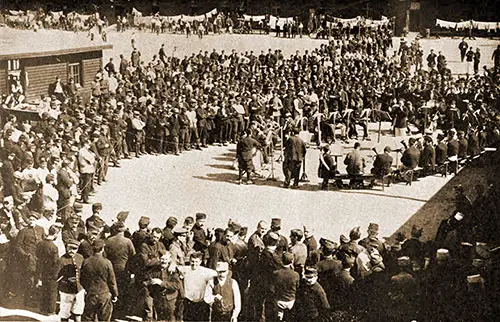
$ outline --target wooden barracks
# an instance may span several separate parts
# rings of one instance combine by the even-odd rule
[[[112,45],[88,39],[84,33],[78,33],[62,32],[58,34],[42,30],[36,33],[32,31],[18,31],[13,35],[3,27],[0,43],[0,95],[9,94],[12,76],[16,76],[20,79],[24,89],[25,101],[29,102],[41,98],[41,95],[47,95],[49,86],[59,76],[63,84],[67,84],[69,78],[73,78],[79,89],[79,95],[86,99],[90,96],[90,85],[96,74],[103,66],[103,50],[111,49]]]

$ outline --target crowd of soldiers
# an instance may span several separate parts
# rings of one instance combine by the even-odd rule
[[[1,215],[1,273],[2,304],[23,297],[27,307],[48,314],[58,314],[63,321],[108,321],[112,318],[134,316],[147,320],[176,321],[337,321],[479,320],[491,320],[499,310],[494,301],[498,292],[498,253],[492,246],[499,238],[493,235],[498,226],[497,213],[500,189],[496,178],[489,181],[487,189],[477,185],[477,195],[473,203],[462,186],[455,186],[455,210],[439,227],[435,240],[427,242],[420,241],[424,228],[413,226],[410,237],[400,232],[390,244],[380,237],[378,223],[369,224],[366,236],[355,226],[347,236],[341,235],[338,242],[323,238],[317,241],[313,231],[306,226],[290,230],[289,238],[282,235],[280,218],[259,221],[254,233],[230,219],[226,227],[206,229],[207,214],[201,213],[187,217],[181,222],[174,216],[167,217],[165,227],[150,227],[150,218],[142,216],[138,223],[138,229],[131,233],[126,222],[129,212],[119,212],[111,225],[101,217],[106,211],[100,203],[92,204],[92,214],[83,220],[81,204],[75,203],[65,226],[52,212],[44,211],[42,219],[34,210],[29,213],[27,226],[18,230],[8,217],[21,210],[4,202]]]
[[[422,255],[416,227],[411,240],[419,253],[405,253],[403,248],[390,248],[377,238],[377,225],[371,225],[369,238],[358,244],[361,234],[356,228],[338,244],[323,238],[319,252],[310,231],[303,227],[290,232],[291,246],[279,233],[279,220],[273,220],[269,234],[267,222],[260,222],[255,234],[246,242],[247,230],[233,223],[208,235],[204,227],[205,214],[187,218],[179,230],[176,218],[168,218],[165,229],[150,228],[147,216],[141,219],[138,231],[129,237],[125,223],[127,212],[119,213],[113,225],[100,218],[101,204],[92,205],[93,215],[83,223],[81,203],[88,203],[95,188],[107,179],[108,164],[120,167],[119,160],[149,154],[179,154],[192,149],[202,149],[211,144],[225,145],[252,138],[263,147],[279,139],[275,126],[285,129],[288,147],[300,147],[302,158],[306,148],[295,138],[301,129],[318,133],[317,121],[325,131],[324,140],[335,140],[335,128],[342,129],[341,139],[348,140],[358,136],[356,124],[364,128],[363,138],[369,139],[366,118],[361,117],[364,110],[370,110],[375,121],[385,113],[394,121],[395,135],[405,136],[411,122],[422,132],[440,130],[451,134],[450,144],[458,130],[466,137],[475,137],[479,147],[498,143],[498,65],[481,75],[456,79],[444,68],[429,63],[427,71],[418,66],[418,41],[410,45],[403,44],[394,56],[388,55],[391,45],[389,30],[382,28],[346,39],[334,40],[317,48],[285,57],[280,50],[252,53],[201,52],[180,58],[167,55],[163,45],[150,62],[144,62],[134,43],[129,60],[122,55],[117,66],[111,58],[91,83],[91,100],[85,105],[72,81],[67,85],[57,78],[40,102],[41,120],[36,123],[8,116],[3,128],[1,173],[3,198],[1,222],[1,269],[3,296],[9,300],[23,298],[29,305],[34,299],[35,289],[42,292],[42,312],[54,314],[58,292],[62,319],[109,320],[114,305],[116,314],[131,313],[145,318],[198,320],[207,318],[211,308],[212,320],[321,320],[340,307],[354,314],[369,314],[374,320],[384,318],[378,314],[402,314],[389,319],[404,320],[416,314],[435,314],[438,319],[444,319],[450,307],[472,308],[462,314],[483,314],[477,308],[496,286],[489,255],[475,253],[470,249],[481,249],[478,239],[469,241],[472,210],[459,211],[441,231],[438,245]],[[483,212],[478,216],[491,222],[499,187],[492,185],[482,197]],[[285,186],[298,177],[301,162],[291,155],[285,161],[288,178]],[[440,307],[419,312],[416,304],[430,299]],[[475,298],[457,307],[456,289]],[[466,242],[469,250],[466,257],[460,250],[460,242]],[[245,168],[251,171],[247,160],[241,159]],[[397,309],[383,309],[388,302]],[[427,267],[421,257],[430,258]],[[444,286],[437,293],[436,285]]]

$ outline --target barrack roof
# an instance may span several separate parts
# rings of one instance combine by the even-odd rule
[[[19,30],[3,27],[0,30],[0,60],[17,59],[41,57],[70,54],[111,49],[113,46],[104,42],[100,39],[99,35],[95,35],[95,40],[91,41],[85,32],[76,33],[72,32],[56,30],[46,30],[42,29],[35,32],[32,30]]]

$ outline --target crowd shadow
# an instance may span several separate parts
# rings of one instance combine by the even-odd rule
[[[213,157],[214,160],[219,161],[232,161],[230,162],[234,161],[235,157],[234,156],[232,157]]]
[[[225,170],[234,170],[232,165],[224,164],[206,164],[204,165],[213,168]]]
[[[238,183],[238,173],[209,173],[204,176],[193,176],[193,178],[207,181],[220,182],[224,182],[237,185]],[[283,186],[283,180],[273,179],[265,175],[266,176],[253,177],[254,186],[259,186],[279,188],[279,189],[288,190],[294,190],[290,188],[286,189]],[[320,190],[319,184],[314,184],[307,182],[301,182],[296,190],[303,191],[316,191]],[[208,165],[208,166],[220,169],[228,169],[232,170],[232,166],[220,165]],[[246,186],[246,174],[241,185]]]
[[[356,189],[349,190],[345,189],[338,189],[332,191],[337,191],[342,193],[351,194],[359,194],[370,195],[379,197],[383,198],[385,197],[387,198],[400,199],[425,203],[429,201],[428,200],[416,198],[405,196],[392,195],[386,194],[382,194],[374,192],[368,190]],[[380,186],[380,187],[381,188],[376,190],[382,192],[382,187]],[[378,188],[379,186],[375,186]]]

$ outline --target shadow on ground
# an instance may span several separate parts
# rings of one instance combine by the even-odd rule
[[[397,233],[402,232],[409,237],[413,225],[424,228],[421,240],[425,241],[434,239],[438,228],[442,220],[449,218],[455,209],[454,187],[459,184],[463,186],[467,192],[468,197],[473,201],[476,197],[474,187],[478,184],[486,185],[487,177],[493,172],[492,164],[486,159],[482,162],[477,164],[471,164],[464,168],[445,185],[427,202],[397,230],[387,239],[392,243]],[[483,158],[492,158],[490,156],[483,156]]]
[[[193,178],[217,182],[225,182],[237,185],[238,175],[235,173],[210,173],[205,176],[193,176]],[[252,179],[254,183],[253,185],[260,186],[273,187],[283,189],[283,182],[279,180],[272,180],[265,177],[253,177]],[[305,182],[301,182],[297,190],[304,191],[319,191],[319,185]],[[208,165],[208,166],[220,169],[226,169],[226,165]],[[243,180],[242,185],[246,185],[246,175]],[[228,169],[232,169],[232,167],[227,165]],[[294,189],[288,188],[292,190]]]

